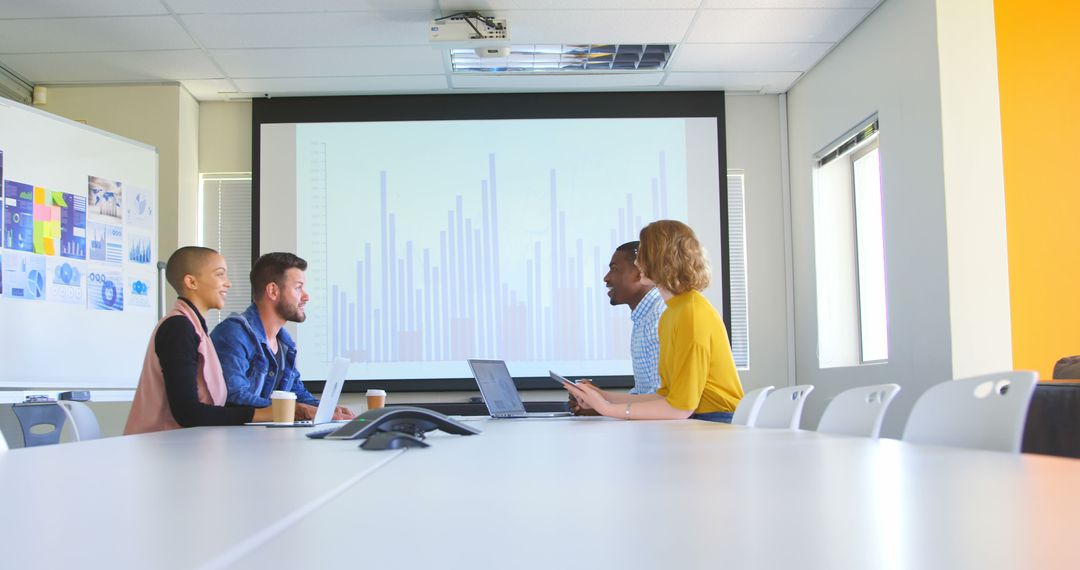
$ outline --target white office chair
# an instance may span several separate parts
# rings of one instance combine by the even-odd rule
[[[72,427],[75,441],[81,441],[97,439],[101,437],[100,428],[98,422],[94,413],[89,406],[81,402],[64,400],[58,403],[63,410]]]
[[[918,399],[908,419],[902,438],[906,442],[1019,453],[1029,404],[1037,382],[1037,373],[1028,371],[1007,371],[998,373],[948,381],[932,386]]]
[[[740,425],[749,427],[753,427],[763,403],[767,396],[769,391],[773,390],[774,386],[768,386],[745,393],[734,412],[731,423],[733,425]]]
[[[6,439],[2,432],[0,432],[0,453],[7,451],[9,447],[6,441]]]
[[[813,389],[813,385],[796,385],[775,390],[767,396],[757,416],[754,427],[765,428],[775,428],[798,429],[800,424],[802,410],[807,396]]]
[[[863,437],[878,438],[883,418],[890,403],[894,397],[901,389],[900,385],[890,383],[853,388],[839,393],[828,405],[818,425],[817,432]]]

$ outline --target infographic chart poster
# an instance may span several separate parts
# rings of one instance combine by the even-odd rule
[[[86,266],[85,262],[49,257],[46,262],[46,274],[48,278],[46,285],[46,301],[84,306],[86,302],[85,287],[86,277]]]
[[[127,273],[127,290],[124,296],[124,301],[127,309],[137,308],[138,309],[150,309],[153,305],[153,299],[150,294],[155,277],[153,273],[149,271],[143,272],[134,271]]]
[[[104,311],[124,311],[124,280],[121,270],[104,266],[91,268],[87,277],[88,288],[87,290],[88,306],[92,309]]]
[[[45,297],[46,278],[45,257],[9,251],[5,252],[3,270],[3,279],[5,287],[5,298],[40,301]]]
[[[34,232],[33,221],[33,203],[34,189],[33,185],[7,180],[4,183],[4,237],[3,246],[8,249],[29,252],[33,251]]]
[[[127,185],[124,189],[126,194],[125,205],[125,221],[129,227],[135,228],[152,229],[154,222],[154,214],[153,193],[146,189],[137,186]]]
[[[91,213],[97,216],[111,219],[117,223],[122,219],[122,183],[99,177],[89,176],[87,199]]]

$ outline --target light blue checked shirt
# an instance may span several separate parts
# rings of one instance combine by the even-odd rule
[[[643,298],[632,312],[631,353],[635,385],[630,394],[651,394],[656,392],[660,385],[658,366],[660,344],[658,338],[658,325],[660,318],[666,307],[658,289],[653,288]]]

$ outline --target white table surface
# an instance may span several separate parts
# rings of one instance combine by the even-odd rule
[[[478,421],[479,436],[429,435],[430,449],[375,452],[357,450],[357,441],[307,441],[303,429],[205,428],[10,451],[0,455],[0,532],[4,546],[1,567],[134,568],[287,568],[292,567],[437,568],[1080,568],[1080,550],[1073,539],[1080,527],[1080,460],[930,447],[778,430],[756,430],[702,422],[628,422],[600,419]]]
[[[260,541],[261,534],[290,523],[352,485],[379,466],[400,456],[402,452],[362,453],[353,442],[312,441],[302,436],[309,428],[241,427],[200,428],[13,450],[0,455],[0,568],[193,568],[236,545]]]
[[[364,568],[831,568],[1080,568],[1080,550],[1072,539],[1080,530],[1080,460],[942,448],[799,432],[742,428],[701,422],[644,422],[552,420],[499,420],[480,423],[485,433],[475,437],[435,436],[429,449],[412,450],[262,546],[252,549],[235,548],[214,560],[217,565],[244,568],[329,567],[352,561]]]

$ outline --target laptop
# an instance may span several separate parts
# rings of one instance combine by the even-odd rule
[[[501,360],[491,360],[469,359],[468,363],[477,382],[483,400],[492,418],[544,418],[573,416],[568,412],[527,412],[505,363]]]
[[[309,427],[315,425],[334,423],[343,423],[349,420],[332,420],[344,383],[346,374],[351,363],[348,359],[339,357],[334,360],[326,381],[321,395],[320,402],[313,420],[303,420],[292,422],[249,422],[244,425],[259,425],[271,427]]]

